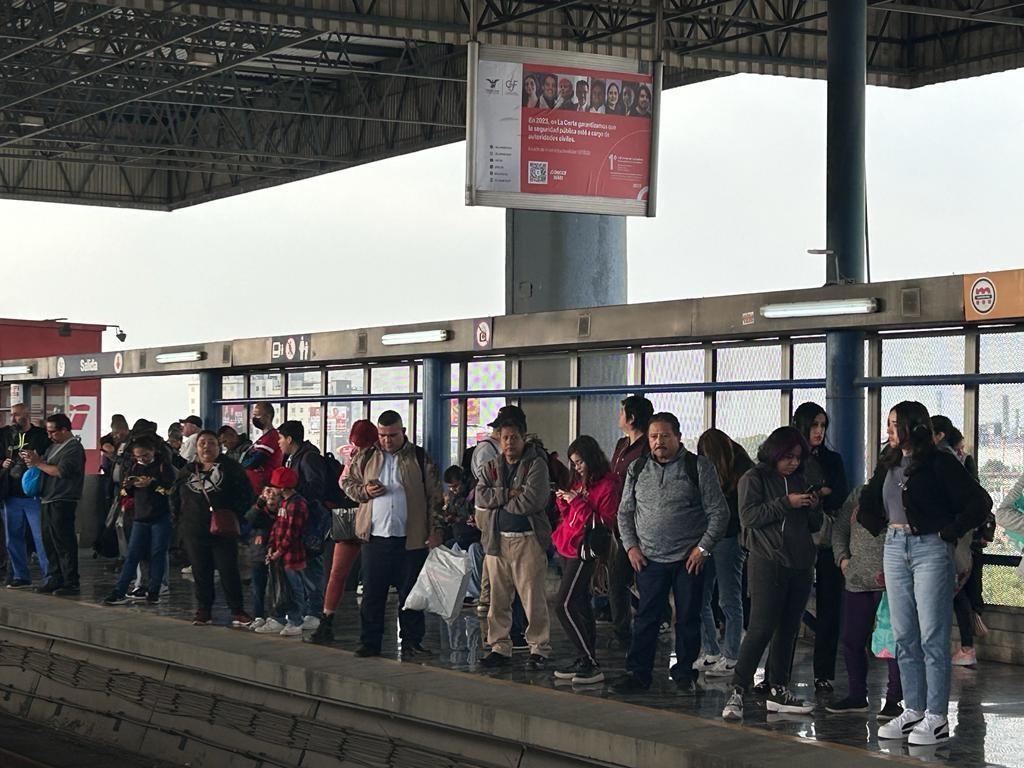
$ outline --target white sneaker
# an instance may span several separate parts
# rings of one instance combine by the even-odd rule
[[[266,620],[263,624],[254,630],[256,633],[273,634],[279,634],[285,627],[285,625],[275,619],[271,618]]]
[[[715,665],[723,657],[720,655],[711,655],[709,654],[698,658],[694,663],[692,668],[697,671],[704,671]]]
[[[187,575],[191,576],[193,572],[192,570],[192,566],[190,564],[189,566],[183,567],[180,571],[182,575]]]
[[[306,615],[303,619],[301,627],[302,630],[315,630],[319,628],[321,622],[319,618],[311,615]]]
[[[916,726],[924,720],[924,714],[911,709],[905,709],[903,714],[878,728],[878,739],[887,739],[902,740],[906,739]]]
[[[743,720],[743,695],[739,690],[735,690],[728,700],[722,712],[723,719],[734,722]]]
[[[260,617],[261,618],[255,618],[248,628],[254,631],[265,625],[268,619]]]
[[[733,675],[737,662],[735,659],[729,659],[725,657],[721,657],[712,665],[704,669],[706,676],[710,678],[719,677],[729,677]]]
[[[160,597],[165,597],[169,596],[170,592],[169,585],[165,584],[161,586],[160,593]]]
[[[292,637],[301,636],[303,633],[302,625],[293,625],[289,624],[280,629],[279,635],[283,637]]]
[[[937,744],[948,740],[950,735],[948,721],[946,716],[926,712],[924,718],[909,732],[908,743],[915,746],[928,746]]]

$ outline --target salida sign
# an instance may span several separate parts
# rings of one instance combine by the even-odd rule
[[[123,371],[124,363],[124,354],[120,352],[112,353],[97,353],[92,355],[78,356],[62,356],[57,358],[56,373],[58,378],[94,378],[109,375],[118,375]]]

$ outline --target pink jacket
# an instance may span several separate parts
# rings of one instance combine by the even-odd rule
[[[560,522],[552,536],[552,541],[558,553],[567,558],[578,558],[586,526],[595,515],[601,524],[614,530],[619,498],[621,493],[620,480],[614,472],[610,472],[582,494],[578,495],[569,504],[556,496],[556,501],[561,517]],[[578,481],[571,489],[580,493],[582,486]]]

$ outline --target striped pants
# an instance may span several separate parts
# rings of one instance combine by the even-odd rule
[[[562,579],[556,601],[556,613],[565,633],[576,648],[578,657],[588,659],[592,664],[596,664],[596,629],[592,603],[591,582],[596,565],[595,561],[583,561],[579,559],[562,557]]]

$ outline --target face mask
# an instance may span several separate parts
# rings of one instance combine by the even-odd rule
[[[136,459],[136,465],[142,467],[147,467],[154,462],[151,460]]]
[[[253,426],[257,429],[263,429],[264,425],[263,420],[257,417],[253,417],[252,422]]]

